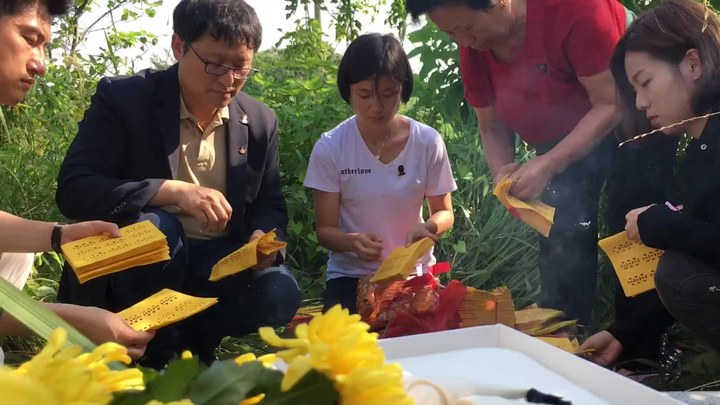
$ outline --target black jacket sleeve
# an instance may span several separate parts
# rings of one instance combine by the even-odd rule
[[[75,137],[60,168],[56,200],[59,209],[66,217],[81,220],[100,219],[117,222],[136,217],[142,209],[158,191],[164,179],[147,179],[139,181],[123,179],[123,169],[131,158],[127,152],[125,130],[117,102],[120,98],[113,87],[113,82],[106,78],[100,81]]]
[[[250,232],[260,229],[266,232],[275,229],[279,240],[285,240],[288,220],[286,202],[282,191],[280,175],[278,144],[278,126],[276,118],[268,140],[265,165],[260,185],[255,199],[246,205],[245,216],[246,229]]]
[[[641,239],[645,245],[663,250],[674,249],[705,262],[710,265],[716,267],[720,266],[720,228],[717,224],[700,221],[682,213],[673,211],[663,205],[654,205],[638,216],[638,227]]]

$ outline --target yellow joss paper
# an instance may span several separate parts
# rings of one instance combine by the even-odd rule
[[[434,242],[428,238],[424,238],[419,240],[407,247],[401,246],[394,249],[382,263],[374,275],[369,281],[373,282],[400,280],[405,279],[411,275],[418,261],[434,246]]]
[[[274,230],[267,233],[261,237],[246,244],[221,260],[213,266],[209,280],[216,281],[256,266],[258,262],[258,253],[265,255],[271,254],[287,246],[285,242],[276,240],[277,235]]]
[[[628,238],[627,233],[623,231],[617,234],[599,241],[599,245],[609,258],[617,275],[624,292],[627,297],[632,297],[655,288],[654,281],[654,275],[660,258],[664,252],[662,250],[651,248]]]
[[[547,205],[539,201],[522,201],[511,195],[509,191],[513,183],[513,180],[506,178],[495,187],[493,193],[504,206],[515,216],[533,228],[545,237],[549,235],[554,220],[555,208]]]
[[[203,311],[208,308],[217,303],[217,298],[212,298],[196,297],[188,295],[168,289],[163,289],[157,293],[130,307],[118,313],[133,329],[140,331],[151,331],[177,322]]]
[[[169,250],[165,236],[151,221],[143,221],[119,229],[121,236],[116,238],[108,236],[94,236],[61,245],[63,254],[81,283],[102,276],[140,266],[170,260]]]
[[[572,339],[565,337],[544,337],[540,336],[536,338],[563,350],[573,354],[577,354],[580,350],[580,345],[577,339]]]
[[[460,318],[460,328],[496,324],[500,323],[510,327],[515,327],[516,317],[514,303],[509,289],[505,287],[499,287],[491,291],[478,290],[472,287],[466,287],[466,295],[458,311]]]

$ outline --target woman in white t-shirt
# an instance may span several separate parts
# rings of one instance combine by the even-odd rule
[[[313,189],[317,233],[320,244],[330,250],[324,305],[326,310],[337,303],[356,313],[357,285],[360,278],[375,272],[384,258],[394,249],[425,237],[438,241],[438,236],[451,228],[454,222],[451,194],[456,188],[444,142],[438,132],[430,127],[398,114],[400,103],[408,101],[412,92],[413,78],[408,58],[399,41],[390,35],[368,34],[359,37],[350,44],[339,66],[337,82],[341,97],[351,105],[356,114],[321,136],[313,148],[304,185]],[[431,251],[418,262],[417,272],[421,273],[436,262]],[[423,203],[427,199],[430,216],[426,222],[423,218]]]

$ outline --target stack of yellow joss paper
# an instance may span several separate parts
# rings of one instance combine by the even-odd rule
[[[505,287],[499,287],[491,291],[478,290],[472,287],[467,287],[467,293],[459,310],[459,314],[461,319],[460,328],[484,325],[503,324],[509,327],[514,327],[516,320],[514,304],[510,290]]]
[[[156,263],[170,259],[166,237],[151,221],[143,221],[119,229],[121,237],[99,236],[94,236],[61,245],[63,254],[76,274],[81,284],[95,278],[122,271],[131,268]]]
[[[522,310],[516,311],[516,321],[515,328],[531,336],[538,336],[547,335],[576,325],[577,320],[562,320],[564,313],[558,310],[549,308],[541,308],[536,305],[532,305]]]

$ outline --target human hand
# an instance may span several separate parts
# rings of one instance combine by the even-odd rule
[[[615,363],[622,353],[623,349],[622,345],[612,334],[607,331],[601,331],[586,339],[580,347],[580,351],[587,351],[586,358],[595,363],[602,366],[609,366]]]
[[[65,225],[63,225],[61,233],[61,245],[67,243],[88,237],[98,235],[107,235],[113,237],[119,237],[120,235],[118,226],[116,224],[102,221],[88,221]]]
[[[501,167],[496,174],[493,180],[495,185],[496,185],[503,181],[505,177],[509,176],[517,170],[521,166],[514,162],[509,164],[508,164]]]
[[[265,255],[258,251],[257,254],[257,265],[253,268],[257,270],[262,270],[272,266],[275,262],[277,257],[277,251],[274,252],[268,255]],[[253,241],[260,238],[265,235],[265,232],[261,230],[255,230],[248,241]]]
[[[202,225],[203,231],[210,233],[222,232],[226,227],[232,215],[232,207],[222,193],[214,189],[204,187],[189,183],[183,183],[180,189],[177,204],[183,211],[199,220]]]
[[[521,166],[510,175],[510,178],[515,181],[510,190],[510,194],[521,200],[530,199],[542,193],[547,186],[554,173],[550,159],[545,156],[537,156]]]
[[[353,244],[353,251],[362,259],[368,261],[377,261],[382,257],[383,246],[382,239],[372,233],[358,233],[355,237]]]
[[[626,215],[626,223],[625,230],[629,239],[633,240],[637,242],[642,243],[642,241],[640,237],[639,230],[637,223],[639,215],[644,212],[654,204],[632,210]]]
[[[138,332],[133,329],[118,315],[112,312],[96,307],[73,306],[72,310],[73,314],[69,315],[68,317],[72,324],[82,333],[95,343],[100,344],[108,342],[116,342],[126,347],[131,358],[136,359],[142,357],[150,340],[154,337],[155,332]]]
[[[422,239],[426,237],[431,239],[435,243],[439,242],[439,237],[434,233],[429,230],[426,223],[421,223],[411,228],[406,235],[406,247],[417,241]]]

